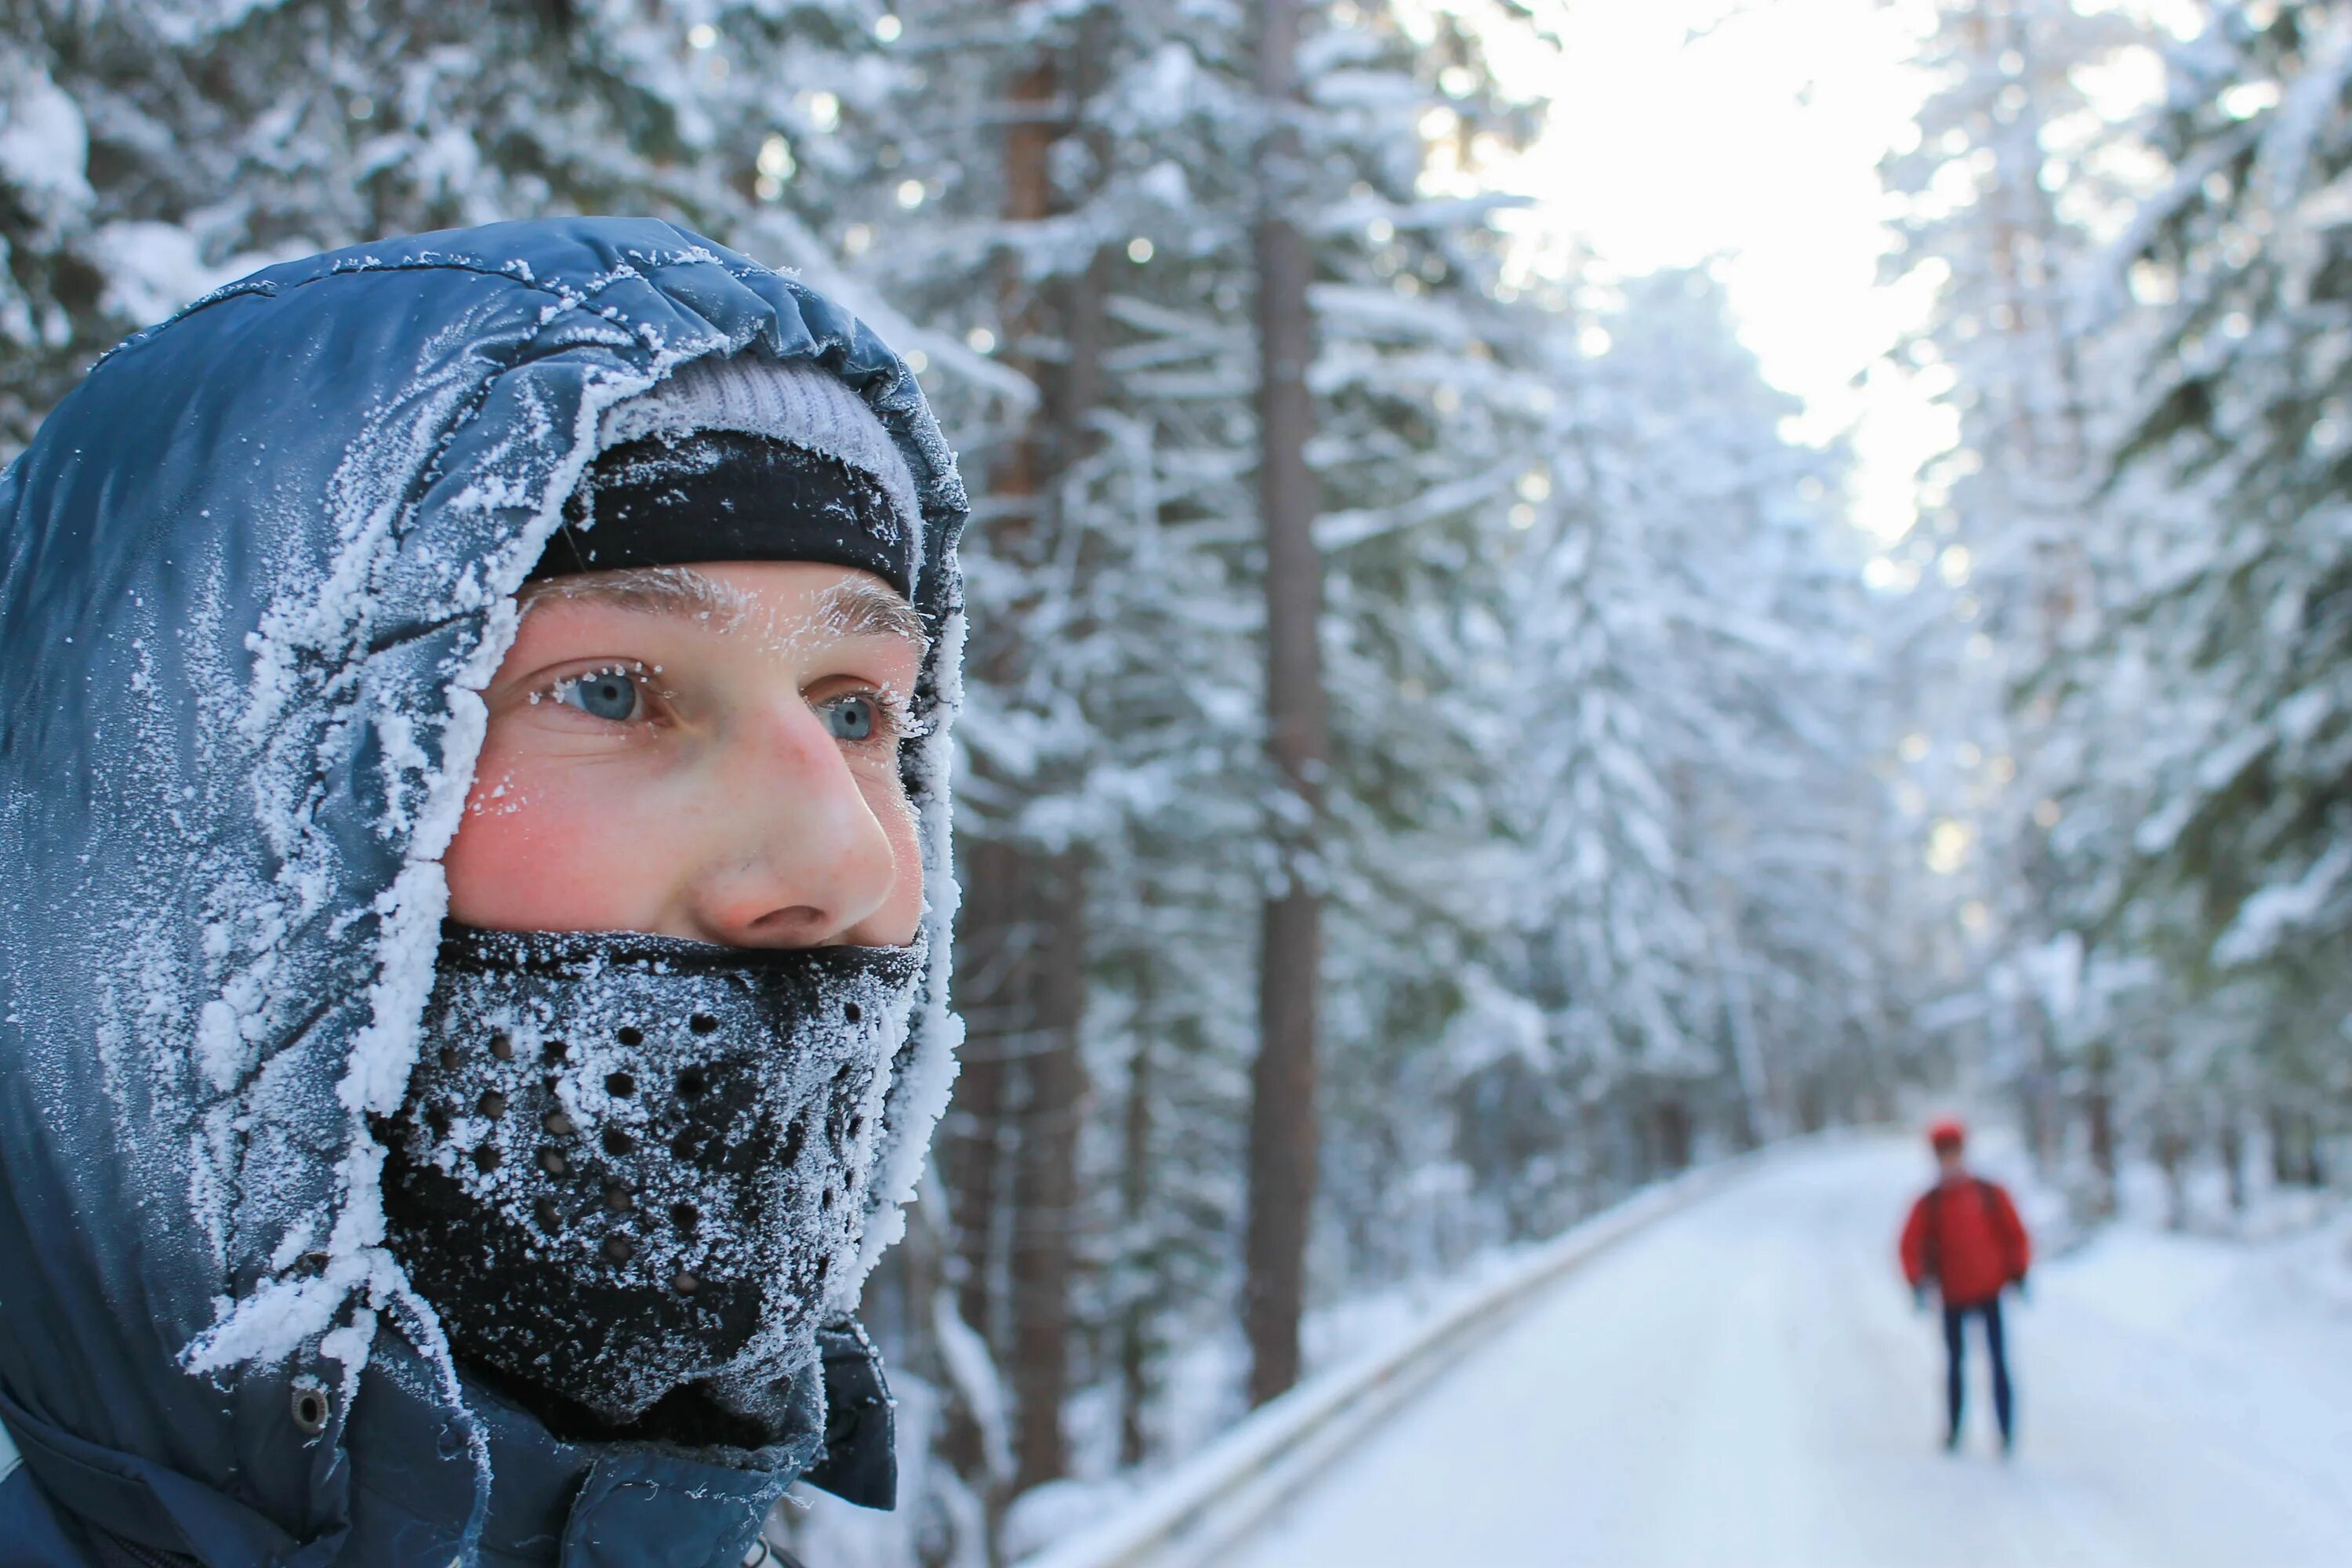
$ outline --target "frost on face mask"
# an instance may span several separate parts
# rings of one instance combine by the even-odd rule
[[[813,1439],[823,1405],[814,1374],[816,1331],[855,1286],[886,1094],[924,972],[925,948],[749,951],[636,934],[494,932],[451,927],[444,937],[420,1060],[401,1109],[384,1128],[387,1238],[415,1287],[437,1309],[457,1354],[566,1436],[653,1438],[697,1447],[769,1447]]]

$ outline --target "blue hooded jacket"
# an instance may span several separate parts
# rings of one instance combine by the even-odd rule
[[[412,1064],[446,894],[438,860],[457,826],[485,721],[478,695],[512,637],[519,586],[593,455],[601,412],[707,354],[813,361],[843,379],[881,418],[913,469],[926,543],[915,599],[935,632],[929,730],[909,747],[932,933],[929,993],[893,1073],[864,1262],[895,1238],[951,1076],[954,1023],[943,1007],[952,883],[944,789],[961,607],[952,547],[966,508],[954,468],[910,372],[861,323],[793,280],[663,222],[576,218],[411,237],[275,267],[219,291],[103,359],[0,480],[0,1564],[735,1564],[806,1455],[768,1467],[659,1448],[567,1445],[459,1377],[435,1318],[384,1249],[371,1117],[397,1107]]]

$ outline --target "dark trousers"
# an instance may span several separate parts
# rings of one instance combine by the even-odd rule
[[[2000,1435],[2005,1444],[2011,1438],[2013,1416],[2012,1394],[2006,1360],[2000,1300],[1998,1296],[1987,1301],[1957,1305],[1947,1302],[1943,1308],[1943,1326],[1948,1356],[1947,1394],[1950,1434],[1956,1440],[1960,1429],[1964,1401],[1964,1330],[1967,1319],[1973,1314],[1982,1317],[1991,1369],[1994,1406]]]

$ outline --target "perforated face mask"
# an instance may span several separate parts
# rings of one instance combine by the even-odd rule
[[[384,1130],[387,1239],[415,1286],[438,1310],[456,1351],[569,1436],[636,1435],[753,1447],[803,1437],[819,1417],[815,1339],[831,1280],[849,1276],[861,1239],[887,1081],[923,975],[923,947],[746,951],[646,935],[490,932],[449,927],[425,1018],[425,1049],[400,1111]]]

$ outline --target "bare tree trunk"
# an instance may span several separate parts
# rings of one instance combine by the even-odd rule
[[[1748,966],[1748,955],[1738,939],[1738,914],[1729,883],[1718,883],[1717,921],[1710,932],[1717,968],[1723,977],[1722,996],[1735,1067],[1741,1089],[1741,1139],[1743,1147],[1756,1147],[1780,1136],[1780,1120],[1767,1068]]]
[[[1130,1061],[1123,1126],[1120,1192],[1122,1223],[1131,1237],[1139,1233],[1151,1190],[1152,1148],[1156,1120],[1154,1112],[1156,1021],[1152,974],[1148,956],[1142,964],[1137,990],[1133,1050]],[[1121,1307],[1118,1358],[1120,1397],[1119,1464],[1129,1468],[1142,1464],[1148,1456],[1149,1439],[1145,1417],[1150,1395],[1151,1317],[1156,1291],[1130,1286]]]
[[[2063,1111],[2052,1050],[2053,1024],[2045,1010],[2036,1003],[2021,1002],[2016,1014],[2030,1042],[2029,1065],[2020,1091],[2029,1153],[2036,1173],[2045,1181],[2054,1178],[2061,1164],[2063,1133]]]
[[[1061,1417],[1069,1389],[1071,1335],[1069,1296],[1079,1215],[1076,1155],[1087,1090],[1078,1034],[1086,996],[1084,868],[1077,852],[1066,851],[1034,867],[1051,875],[1038,880],[1041,947],[1034,952],[1034,1046],[1025,1061],[1028,1086],[1017,1172],[1011,1274],[1013,1330],[1012,1367],[1016,1405],[1014,1487],[1018,1491],[1066,1474],[1068,1460]]]
[[[2084,1100],[2090,1157],[2096,1182],[2092,1196],[2092,1213],[2102,1219],[2115,1215],[2117,1204],[2117,1155],[2113,1118],[2113,1102],[2103,1058],[2093,1065],[2091,1083]]]
[[[1019,988],[1027,1006],[1021,1056],[1024,1086],[1010,1247],[1010,1367],[1014,1406],[1015,1491],[1063,1477],[1069,1467],[1062,1418],[1070,1390],[1075,1339],[1070,1301],[1081,1223],[1077,1159],[1088,1091],[1080,1038],[1089,977],[1087,920],[1087,858],[1082,848],[1024,847],[1020,853],[1024,921],[1033,935],[1023,954]],[[996,489],[1000,498],[1018,498],[1028,521],[1023,538],[1032,564],[1042,565],[1082,544],[1060,478],[1085,446],[1087,417],[1100,397],[1106,264],[1099,252],[1077,279],[1035,288],[1010,264],[1002,276],[1003,320],[1013,362],[1038,387],[1042,397],[1026,428],[1007,452]],[[1101,25],[1083,24],[1068,70],[1055,51],[1045,52],[1010,82],[1003,213],[1009,227],[1044,223],[1064,210],[1052,174],[1054,148],[1073,128],[1072,100],[1092,89]],[[1050,336],[1062,341],[1061,354],[1024,354],[1022,344]],[[1031,791],[1053,789],[1055,780],[1026,781]]]
[[[1654,1114],[1659,1170],[1667,1174],[1679,1173],[1689,1166],[1693,1156],[1694,1129],[1693,1119],[1687,1107],[1678,1095],[1669,1095],[1657,1105]]]
[[[1260,357],[1260,500],[1266,541],[1265,580],[1269,748],[1283,787],[1300,804],[1299,822],[1275,824],[1283,856],[1283,884],[1263,907],[1259,1049],[1253,1069],[1244,1321],[1252,1359],[1248,1387],[1252,1405],[1263,1404],[1291,1387],[1297,1379],[1306,1252],[1317,1183],[1318,1015],[1321,947],[1319,872],[1315,858],[1330,747],[1317,630],[1322,605],[1321,566],[1311,532],[1318,505],[1316,481],[1305,455],[1315,416],[1306,379],[1314,344],[1307,299],[1313,260],[1307,238],[1294,220],[1299,152],[1296,66],[1301,0],[1259,0],[1258,84],[1270,125],[1257,153],[1256,327]]]
[[[940,1170],[949,1198],[950,1268],[956,1315],[993,1351],[1002,1341],[997,1327],[1006,1226],[1004,1170],[1011,1141],[1008,1109],[1013,1068],[1013,1047],[1022,1018],[1017,945],[1026,939],[1019,910],[1020,856],[1005,843],[984,838],[961,844],[957,853],[965,891],[958,921],[956,993],[968,1031],[950,1114],[940,1128]],[[942,1456],[980,1501],[992,1559],[994,1530],[1006,1477],[997,1473],[993,1447],[971,1410],[952,1409],[940,1446]]]
[[[959,915],[956,992],[968,1031],[950,1111],[941,1129],[941,1163],[952,1209],[953,1264],[950,1270],[960,1317],[984,1339],[993,1342],[995,1280],[1000,1269],[1001,1208],[1007,1143],[1009,1093],[1014,1065],[1010,1039],[1021,1027],[1016,945],[1023,938],[1018,900],[1020,862],[1016,852],[999,840],[977,839],[958,848],[964,890]]]
[[[2242,1217],[2248,1208],[2248,1195],[2245,1165],[2246,1152],[2243,1125],[2233,1109],[2225,1113],[2218,1136],[2218,1153],[2224,1171],[2230,1208],[2234,1215]]]
[[[2167,1188],[2167,1228],[2175,1231],[2185,1230],[2189,1222],[2185,1169],[2189,1142],[2176,1119],[2168,1112],[2157,1131],[2154,1152]]]
[[[2292,1110],[2282,1105],[2273,1105],[2269,1111],[2268,1126],[2273,1179],[2277,1185],[2307,1187],[2315,1190],[2325,1186],[2326,1175],[2316,1114],[2307,1110]]]

